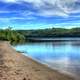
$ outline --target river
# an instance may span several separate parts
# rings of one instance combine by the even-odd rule
[[[80,76],[79,78],[80,72],[80,38],[73,38],[69,39],[71,38],[66,38],[66,41],[63,37],[63,39],[56,38],[58,39],[53,39],[53,40],[49,42],[50,41],[46,42],[47,41],[41,42],[33,42],[33,43],[31,42],[23,44],[19,44],[13,47],[18,51],[24,52],[23,54],[32,58],[35,59],[35,60],[40,62],[40,63],[48,65],[48,66],[61,72],[64,73],[74,76],[76,78],[78,79],[76,80],[80,80]]]

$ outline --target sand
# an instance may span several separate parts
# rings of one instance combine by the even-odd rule
[[[74,80],[73,78],[69,76],[58,72],[58,71],[50,69],[50,68],[31,59],[30,58],[25,56],[21,53],[18,52],[14,49],[13,49],[9,43],[10,42],[4,41],[0,41],[0,80]]]

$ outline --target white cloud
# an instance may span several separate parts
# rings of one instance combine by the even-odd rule
[[[79,7],[80,1],[78,0],[2,0],[0,1],[9,2],[20,2],[20,3],[24,1],[25,2],[34,4],[33,5],[33,9],[34,7],[37,11],[37,13],[36,14],[41,16],[50,17],[55,15],[64,17],[68,17],[70,13],[75,13],[80,12],[80,5]],[[78,4],[77,5],[77,3],[78,3]],[[26,14],[27,14],[27,13],[26,12]]]
[[[4,19],[7,23],[8,22],[12,20],[33,20],[37,18],[33,17],[26,17],[28,18],[22,17],[13,17],[7,18],[5,17],[3,18],[4,17],[0,18],[0,21],[3,22],[4,22]]]
[[[19,0],[0,0],[0,1],[5,2],[17,2]]]
[[[36,1],[32,0],[28,1],[30,0],[23,0],[27,2],[33,3],[34,7],[38,10],[38,15],[46,16],[50,17],[48,16],[54,16],[55,15],[64,17],[68,17],[70,13],[75,13],[80,12],[80,6],[77,6],[76,2],[79,3],[79,1],[77,0],[34,0]]]
[[[4,10],[0,10],[0,14],[3,13],[18,13],[20,11],[12,11]]]

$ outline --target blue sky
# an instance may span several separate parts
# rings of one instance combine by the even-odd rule
[[[15,29],[40,29],[47,28],[58,27],[65,28],[80,27],[80,0],[0,0],[0,28],[7,28],[9,26],[13,27]]]

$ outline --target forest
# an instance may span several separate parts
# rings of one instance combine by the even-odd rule
[[[45,29],[31,30],[13,30],[13,29],[9,27],[10,28],[4,29],[0,29],[0,40],[6,40],[11,42],[15,42],[19,43],[20,42],[24,42],[28,41],[28,38],[32,37],[37,38],[35,37],[41,38],[46,37],[44,38],[48,37],[46,38],[52,37],[50,38],[61,37],[80,37],[80,28],[64,29],[66,28],[51,28]]]
[[[23,36],[20,32],[19,34],[16,30],[12,30],[10,27],[6,29],[0,29],[0,40],[5,41],[10,41],[11,43],[15,42],[18,43],[26,41],[25,40],[24,34]]]
[[[24,35],[26,37],[24,38],[33,37],[80,37],[80,28],[73,28],[69,29],[61,28],[48,28],[50,29],[45,29],[31,30],[17,30],[18,33],[19,31],[19,33]]]

